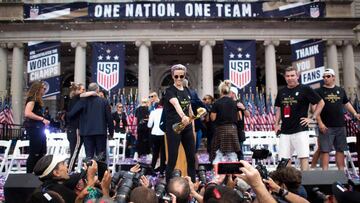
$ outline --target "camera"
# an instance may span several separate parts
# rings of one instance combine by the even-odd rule
[[[166,183],[161,181],[156,185],[155,189],[155,193],[157,197],[160,202],[164,202],[166,201],[171,202],[172,200],[171,196],[167,194],[166,189]]]
[[[262,165],[263,164],[258,164],[255,168],[257,169],[260,174],[263,180],[264,179],[268,179],[268,172],[266,166]]]
[[[171,174],[171,178],[169,179],[177,177],[181,177],[182,174],[181,171],[182,170],[176,169],[175,168]]]
[[[206,170],[204,166],[202,164],[200,167],[199,165],[198,172],[198,176],[201,186],[207,185],[205,184],[207,183],[206,176]]]
[[[133,188],[134,184],[133,179],[135,174],[131,172],[124,172],[122,178],[121,182],[119,183],[120,187],[119,186],[116,192],[116,196],[115,198],[116,202],[123,203],[128,202],[130,192]]]
[[[251,148],[250,150],[253,152],[252,158],[256,160],[259,160],[266,159],[272,155],[272,153],[267,149],[262,148],[262,149]]]
[[[93,160],[97,163],[98,167],[98,177],[100,181],[101,181],[103,177],[105,172],[108,168],[106,161],[105,163],[106,157],[104,153],[100,153],[100,154],[94,157],[95,158],[90,158],[88,157],[83,160],[84,164],[85,162],[87,166],[88,167],[92,166],[92,160]]]
[[[312,188],[313,195],[314,193],[316,198],[316,199],[321,201],[322,202],[326,200],[327,198],[325,194],[321,192],[319,188],[317,187],[316,187]]]

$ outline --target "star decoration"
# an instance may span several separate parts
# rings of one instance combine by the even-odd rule
[[[242,58],[242,54],[240,52],[237,56],[238,58]]]
[[[108,49],[107,48],[106,53],[110,54],[112,52],[110,51],[112,50]]]
[[[234,58],[234,54],[232,53],[230,53],[229,57],[232,58]]]
[[[237,52],[239,52],[243,51],[242,50],[241,46],[240,48],[239,46],[237,50],[239,51]]]
[[[118,54],[117,56],[116,54],[113,58],[115,59],[113,60],[118,60],[119,58]]]
[[[110,55],[107,55],[106,58],[106,60],[110,60],[111,59]]]
[[[99,55],[98,58],[98,60],[103,60],[103,56],[101,55]]]
[[[247,57],[245,58],[250,58],[250,54],[247,53],[245,56]]]

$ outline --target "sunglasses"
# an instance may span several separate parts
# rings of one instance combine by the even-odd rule
[[[325,76],[322,77],[324,78],[331,78],[333,76],[329,75],[325,75]]]
[[[185,76],[183,75],[174,75],[175,80],[176,79],[181,78],[179,79],[184,79]]]

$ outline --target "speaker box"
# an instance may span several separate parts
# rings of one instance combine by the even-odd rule
[[[337,181],[344,185],[348,185],[348,180],[346,176],[345,175],[344,171],[332,170],[324,171],[321,170],[317,171],[303,171],[302,174],[302,184],[305,188],[309,196],[312,192],[313,187],[317,187],[321,190],[320,191],[326,194],[332,194],[332,190],[331,188],[333,183]]]
[[[8,203],[16,203],[25,202],[35,189],[39,187],[42,183],[38,178],[38,177],[32,174],[10,174],[7,179],[5,183],[4,188],[5,202]]]

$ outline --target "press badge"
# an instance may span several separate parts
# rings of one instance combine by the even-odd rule
[[[289,105],[286,105],[283,110],[283,114],[285,118],[289,118],[291,114],[291,109]]]

